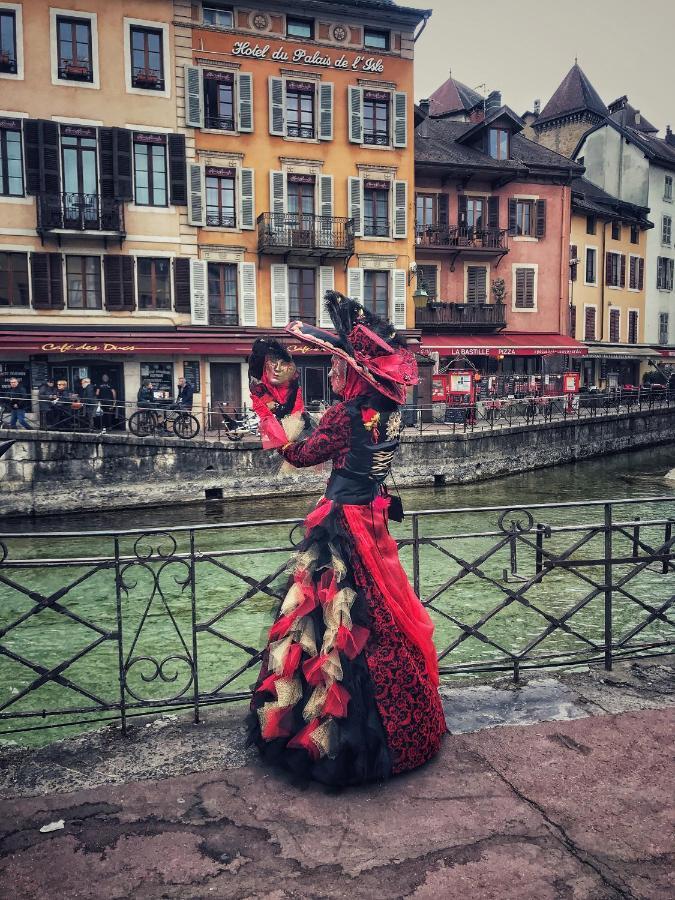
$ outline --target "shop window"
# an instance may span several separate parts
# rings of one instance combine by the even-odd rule
[[[29,307],[29,290],[28,257],[27,253],[9,252],[0,252],[0,307]]]
[[[208,285],[209,325],[234,326],[239,324],[238,307],[238,268],[237,264],[215,263],[208,263]]]
[[[66,280],[67,308],[72,309],[102,309],[101,279],[101,261],[99,256],[66,256]]]
[[[388,317],[389,305],[389,295],[390,273],[386,271],[377,271],[365,270],[363,277],[363,304],[365,309],[372,313],[385,319]]]
[[[138,307],[142,310],[169,310],[171,307],[170,258],[160,258],[138,257],[137,262],[138,296]]]
[[[168,206],[166,142],[166,136],[156,134],[134,134],[134,161],[135,203],[140,206],[156,206],[163,207]]]
[[[173,363],[151,362],[141,362],[140,366],[141,382],[150,381],[155,399],[168,399],[172,398],[174,394],[173,367]]]

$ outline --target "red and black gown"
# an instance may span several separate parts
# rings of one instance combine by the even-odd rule
[[[265,760],[295,773],[330,785],[352,785],[385,778],[420,766],[436,754],[446,727],[438,690],[438,670],[431,619],[412,589],[399,560],[397,546],[387,529],[389,499],[383,485],[399,442],[401,419],[399,407],[379,393],[369,392],[329,408],[311,437],[286,447],[281,454],[295,467],[305,467],[332,460],[333,467],[325,495],[304,522],[305,538],[292,559],[289,588],[270,633],[249,715],[249,736]]]

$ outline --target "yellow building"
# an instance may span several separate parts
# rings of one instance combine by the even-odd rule
[[[590,354],[577,364],[581,365],[582,385],[603,388],[613,388],[639,384],[650,359],[658,359],[658,353],[644,344],[645,312],[645,276],[646,232],[652,225],[647,218],[648,209],[619,201],[585,179],[579,178],[572,183],[572,207],[570,249],[570,335],[588,344]]]

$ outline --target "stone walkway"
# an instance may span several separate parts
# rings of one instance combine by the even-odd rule
[[[608,678],[601,670],[561,679],[534,679],[522,689],[482,686],[443,691],[448,721],[464,732],[447,736],[441,754],[426,768],[383,784],[333,793],[315,785],[297,785],[263,768],[241,745],[240,712],[207,712],[207,724],[194,726],[173,717],[136,725],[125,741],[113,728],[34,751],[4,750],[0,829],[0,898],[266,898],[415,898],[419,900],[612,900],[619,897],[672,900],[675,881],[672,801],[675,796],[672,761],[675,718],[670,665],[655,661],[638,666],[625,663]],[[531,717],[554,719],[527,725]],[[40,831],[53,822],[56,830]]]

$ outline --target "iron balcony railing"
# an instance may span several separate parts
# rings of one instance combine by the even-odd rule
[[[234,131],[235,129],[234,117],[225,117],[206,114],[205,118],[205,128],[213,130]]]
[[[428,330],[445,331],[474,331],[493,332],[498,331],[506,327],[506,309],[505,304],[439,302],[431,300],[428,306],[415,309],[415,327]]]
[[[165,87],[165,81],[161,70],[151,68],[135,67],[132,72],[132,87],[150,90],[156,90],[163,91]]]
[[[390,144],[390,139],[388,130],[377,130],[373,131],[364,131],[363,140],[364,145],[388,147]]]
[[[444,226],[440,225],[428,226],[418,226],[416,228],[416,243],[419,247],[431,249],[458,249],[470,251],[496,251],[507,252],[507,230],[492,228],[479,228],[464,226]]]
[[[209,209],[207,206],[206,219],[206,225],[210,227],[235,228],[236,226],[236,215],[233,213],[228,213],[222,210],[214,209]]]
[[[258,252],[270,254],[293,254],[333,257],[350,257],[354,251],[354,230],[353,219],[305,214],[268,212],[258,216]]]
[[[314,139],[316,135],[314,125],[308,124],[288,124],[286,129],[287,137],[307,139]]]
[[[93,70],[91,61],[71,58],[64,58],[59,61],[58,74],[59,79],[89,82],[93,82]]]
[[[42,193],[37,196],[38,233],[42,233],[55,231],[90,232],[104,232],[122,236],[125,234],[123,202],[113,198],[105,198],[97,194],[67,193]]]

